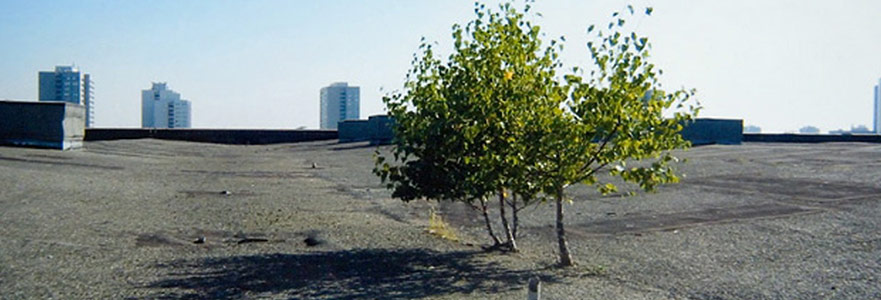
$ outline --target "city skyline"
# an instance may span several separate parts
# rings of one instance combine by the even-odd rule
[[[472,1],[448,1],[429,3],[378,1],[366,3],[303,3],[279,1],[223,2],[178,2],[161,0],[116,2],[80,1],[33,2],[0,1],[7,16],[0,21],[0,38],[10,46],[0,50],[0,99],[36,100],[34,73],[48,66],[76,64],[88,67],[93,80],[101,82],[101,106],[95,119],[97,127],[138,127],[139,95],[143,82],[168,81],[194,99],[211,99],[201,103],[193,128],[319,128],[319,106],[314,96],[327,82],[347,81],[361,87],[361,113],[365,116],[383,113],[382,95],[400,89],[421,36],[436,43],[441,58],[449,54],[451,26],[473,20]],[[824,132],[859,125],[873,126],[871,90],[881,73],[881,61],[874,58],[881,49],[881,37],[861,33],[881,26],[879,2],[866,0],[843,3],[740,1],[735,3],[674,1],[633,3],[635,7],[654,6],[653,16],[632,19],[638,33],[649,36],[653,44],[652,61],[665,71],[661,80],[667,88],[696,88],[704,109],[700,117],[742,118],[745,124],[760,126],[764,132],[787,132],[812,124]],[[565,66],[588,66],[585,28],[592,24],[605,25],[613,11],[623,9],[627,2],[556,1],[535,3],[533,8],[544,16],[533,18],[547,35],[544,40],[565,35],[567,42],[562,58]],[[160,8],[161,14],[143,14],[147,8]]]

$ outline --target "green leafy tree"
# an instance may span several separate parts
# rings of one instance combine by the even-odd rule
[[[561,65],[557,54],[563,46],[554,40],[543,46],[540,30],[509,4],[503,4],[497,13],[476,3],[476,19],[463,27],[453,26],[454,51],[445,62],[435,57],[431,44],[423,42],[421,56],[415,57],[403,91],[384,98],[390,116],[396,120],[392,160],[378,154],[375,171],[393,192],[393,196],[405,200],[422,199],[463,201],[481,210],[490,236],[498,246],[500,241],[493,231],[487,211],[488,198],[498,195],[501,221],[509,245],[516,250],[517,210],[548,198],[556,204],[556,229],[562,267],[574,264],[565,235],[563,207],[566,187],[581,183],[596,186],[601,193],[615,192],[618,187],[598,174],[605,172],[650,192],[659,185],[679,181],[672,164],[677,160],[670,151],[690,145],[679,134],[683,125],[695,116],[699,108],[690,101],[693,91],[678,90],[670,92],[661,89],[658,78],[661,72],[648,62],[650,46],[647,37],[621,33],[627,21],[616,12],[607,33],[591,26],[587,32],[596,34],[597,41],[587,44],[594,66],[585,70],[574,68],[572,73],[559,78],[556,74]],[[505,211],[506,202],[511,207],[514,224],[509,226]],[[628,6],[629,15],[634,15],[633,7]]]
[[[499,11],[491,11],[481,4],[475,4],[476,19],[464,27],[453,26],[454,51],[445,63],[435,57],[431,44],[423,42],[421,56],[414,59],[414,68],[409,72],[404,91],[384,98],[390,117],[396,119],[393,161],[378,155],[375,171],[393,191],[393,196],[407,201],[420,198],[463,201],[482,210],[488,231],[497,246],[500,242],[494,234],[487,212],[487,201],[494,195],[498,196],[500,216],[508,246],[516,251],[516,215],[519,210],[531,203],[538,188],[527,189],[522,179],[530,165],[520,152],[530,119],[538,118],[530,107],[540,102],[555,103],[561,91],[554,77],[558,66],[556,41],[549,46],[542,46],[539,30],[510,4],[502,4]],[[511,228],[506,213],[506,205],[510,205],[515,224]],[[514,194],[524,195],[518,208]],[[530,10],[528,3],[523,12]]]
[[[667,92],[661,89],[658,80],[660,72],[648,61],[650,46],[646,37],[640,37],[634,31],[626,35],[620,32],[627,22],[620,13],[613,13],[614,20],[606,26],[612,33],[606,33],[601,30],[595,32],[598,43],[590,42],[588,47],[595,66],[585,78],[577,67],[572,74],[565,76],[566,99],[562,106],[563,110],[550,112],[535,136],[536,142],[529,144],[532,153],[544,153],[546,159],[537,161],[534,177],[538,177],[545,194],[553,197],[556,205],[556,226],[561,266],[574,265],[565,236],[563,207],[566,187],[573,184],[582,183],[595,186],[604,194],[617,191],[618,187],[611,182],[600,182],[599,172],[604,172],[637,185],[644,190],[651,191],[661,184],[679,182],[671,162],[677,161],[670,150],[689,147],[689,143],[679,134],[683,126],[695,116],[700,107],[690,100],[694,92],[682,90]],[[634,14],[633,8],[628,5],[629,15]],[[647,8],[646,15],[651,14],[651,8]],[[587,32],[594,33],[594,25]]]

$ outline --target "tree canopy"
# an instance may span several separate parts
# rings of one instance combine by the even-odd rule
[[[562,265],[573,265],[566,242],[563,220],[564,191],[567,186],[578,183],[597,186],[599,192],[608,193],[618,190],[612,182],[599,182],[598,173],[605,172],[650,191],[661,184],[678,182],[672,163],[678,160],[669,151],[690,145],[679,134],[684,124],[695,116],[699,108],[691,99],[693,91],[679,90],[668,92],[662,89],[658,79],[660,72],[649,60],[649,40],[634,33],[622,34],[627,22],[624,15],[615,12],[606,32],[590,26],[587,31],[596,38],[586,46],[594,64],[588,68],[576,68],[560,76],[562,42],[555,40],[543,43],[541,29],[527,18],[530,7],[528,1],[521,11],[509,3],[501,4],[498,10],[487,9],[483,4],[475,4],[476,19],[463,26],[453,25],[454,50],[445,61],[437,57],[430,42],[422,41],[421,55],[415,56],[402,91],[383,98],[389,114],[395,121],[392,160],[378,154],[375,171],[393,192],[393,196],[408,201],[415,199],[452,200],[481,205],[491,237],[498,243],[486,213],[486,199],[499,195],[502,221],[510,244],[516,247],[508,228],[504,205],[509,191],[527,205],[541,199],[554,199],[557,207],[556,225]],[[636,13],[628,5],[629,17]]]

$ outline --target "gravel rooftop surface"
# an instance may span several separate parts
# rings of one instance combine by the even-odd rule
[[[328,142],[254,146],[235,146],[153,140],[86,142],[84,150],[64,151],[0,147],[0,299],[163,299],[194,298],[368,299],[459,298],[526,299],[526,282],[535,275],[542,279],[543,299],[881,299],[881,145],[850,143],[808,144],[754,144],[697,147],[679,154],[688,160],[679,166],[686,175],[682,182],[649,194],[600,196],[591,188],[576,185],[567,190],[574,202],[566,207],[570,244],[579,267],[557,269],[552,205],[547,202],[521,211],[520,253],[483,252],[489,241],[476,212],[459,203],[402,202],[392,198],[371,172],[374,146]],[[440,212],[460,234],[460,243],[439,238],[426,232],[430,209]]]

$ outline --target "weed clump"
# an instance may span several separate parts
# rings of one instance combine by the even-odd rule
[[[458,242],[459,240],[458,234],[455,231],[443,218],[440,214],[436,213],[433,208],[429,213],[429,223],[427,231],[428,233],[449,241]]]

